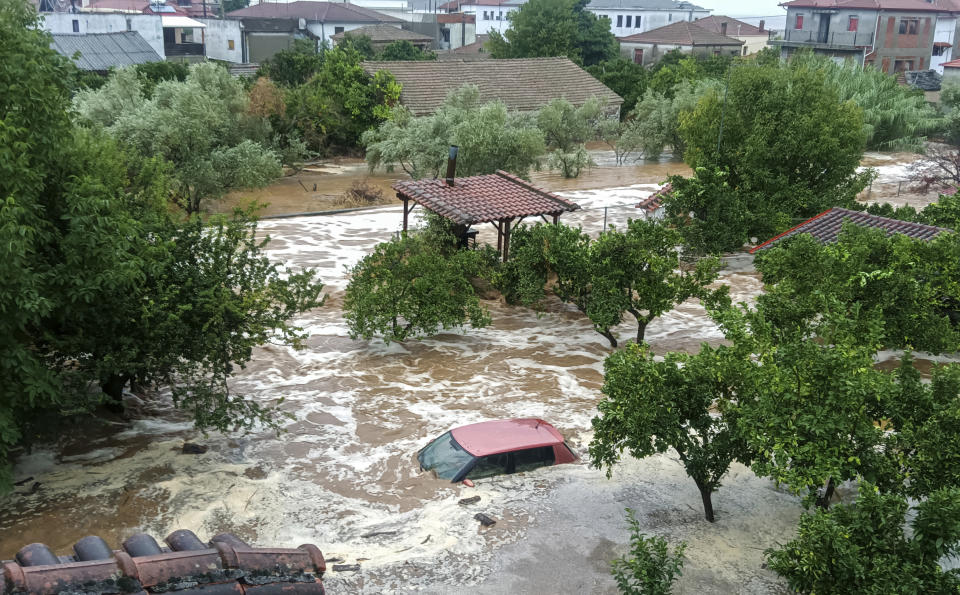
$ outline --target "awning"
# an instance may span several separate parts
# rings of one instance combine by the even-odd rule
[[[951,44],[947,42],[934,42],[932,47],[938,47],[945,48],[952,47],[952,44]]]
[[[204,28],[207,26],[200,22],[185,16],[178,15],[174,16],[161,16],[162,28]]]

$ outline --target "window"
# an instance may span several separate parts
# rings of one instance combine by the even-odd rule
[[[635,28],[640,28],[641,26],[641,15],[636,15],[634,20],[635,24]]]
[[[498,475],[511,473],[513,471],[509,467],[509,453],[500,453],[502,454],[491,455],[479,458],[471,470],[466,474],[466,478],[472,479],[481,479]]]
[[[344,32],[344,27],[342,26],[336,26],[335,29],[334,33],[336,34]]]
[[[554,451],[552,446],[541,447],[518,451],[511,454],[514,458],[514,472],[520,472],[530,471],[539,467],[553,465],[555,460]]]
[[[895,60],[894,65],[894,73],[898,73],[913,70],[913,60]]]
[[[232,51],[235,50],[235,44],[234,40],[230,39],[232,40],[228,40],[228,49]]]
[[[915,35],[918,33],[919,23],[919,19],[915,18],[904,18],[900,20],[899,34],[904,35]]]
[[[803,28],[803,20],[804,16],[802,14],[798,14],[797,16],[796,14],[795,26],[794,28],[798,30]]]
[[[643,64],[643,49],[635,49],[634,52],[633,60],[635,64]]]
[[[935,43],[932,50],[932,56],[944,56],[946,53],[946,47],[939,45]]]
[[[625,23],[626,28],[631,28],[632,24],[632,15],[627,15],[626,18],[626,25]]]
[[[668,22],[672,22],[672,13],[668,13]]]
[[[747,55],[747,47],[744,46],[742,50],[742,55],[745,56]]]
[[[72,29],[74,33],[79,33],[79,20],[75,19],[73,20],[72,21]]]
[[[721,54],[721,50],[714,50],[713,54],[716,56],[720,56]]]
[[[127,19],[126,17],[126,30],[128,31],[132,31],[132,19],[128,17]]]
[[[618,15],[617,18],[617,27],[619,28],[623,26],[623,15]]]
[[[858,29],[858,25],[859,17],[852,14],[849,18],[847,31],[852,32],[856,32]]]

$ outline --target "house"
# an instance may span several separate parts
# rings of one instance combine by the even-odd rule
[[[479,41],[480,37],[477,32],[475,16],[462,13],[444,14],[435,14],[437,22],[441,29],[441,49],[456,50],[465,46],[469,46]],[[483,35],[484,40],[489,36]]]
[[[336,34],[371,25],[387,25],[400,28],[403,20],[346,2],[321,2],[300,0],[286,3],[261,3],[227,13],[226,18],[237,19],[244,21],[248,19],[277,19],[302,21],[303,29],[307,31],[320,42],[332,43],[332,37]]]
[[[960,84],[960,59],[956,59],[949,62],[944,63],[941,65],[943,72],[942,85],[953,84]]]
[[[663,204],[664,199],[672,192],[672,185],[669,182],[645,199],[636,204],[634,208],[641,209],[641,215],[643,219],[657,221],[662,220],[665,216],[665,210]]]
[[[913,70],[938,69],[951,58],[957,13],[960,9],[952,0],[793,0],[780,5],[787,9],[787,23],[782,40],[775,40],[770,43],[781,48],[781,55],[785,58],[802,49],[810,49],[817,53],[839,60],[850,59],[862,65],[872,65],[889,74]]]
[[[163,60],[165,56],[164,47],[164,33],[161,17],[156,14],[128,13],[85,13],[53,12],[44,14],[42,25],[43,29],[53,34],[91,34],[133,31],[138,33]]]
[[[678,22],[685,21],[689,22],[710,16],[710,10],[698,6],[684,0],[591,0],[586,9],[600,17],[605,16],[611,20],[611,31],[617,38],[653,30]]]
[[[136,31],[122,31],[110,33],[67,34],[57,33],[52,35],[51,48],[74,62],[80,70],[106,73],[112,69],[146,63],[163,61],[163,57]]]
[[[581,105],[594,95],[605,102],[611,112],[618,112],[623,99],[566,57],[550,58],[479,60],[470,61],[458,60],[383,62],[373,61],[363,63],[364,70],[371,75],[382,70],[391,72],[402,87],[400,101],[416,116],[431,114],[442,104],[449,93],[466,84],[473,84],[479,88],[481,101],[502,100],[510,110],[529,112],[538,110],[555,98],[565,98],[575,105]]]
[[[709,16],[710,11],[683,0],[591,0],[586,9],[599,17],[606,17],[610,19],[612,33],[618,37],[646,31],[680,21],[690,21]],[[493,31],[504,32],[509,26],[509,14],[520,9],[527,0],[452,0],[440,5],[440,9],[450,13],[459,12],[475,15],[477,20],[477,35],[485,35]]]
[[[844,222],[850,222],[861,227],[883,229],[889,237],[895,234],[902,234],[914,239],[929,240],[942,233],[951,232],[949,229],[873,215],[868,213],[841,208],[832,208],[811,218],[804,222],[758,245],[750,250],[751,254],[771,247],[787,238],[801,234],[810,234],[822,244],[835,243],[838,239]]]
[[[621,56],[638,64],[645,65],[655,63],[666,53],[673,50],[692,55],[705,56],[715,55],[722,56],[737,56],[742,54],[743,41],[714,32],[688,21],[681,21],[649,31],[619,38]]]
[[[769,30],[764,29],[764,20],[760,20],[759,27],[730,17],[719,15],[713,15],[693,21],[696,25],[713,32],[743,41],[742,52],[743,56],[754,54],[767,47],[771,35]]]
[[[370,37],[372,49],[378,52],[391,43],[398,41],[407,41],[422,50],[430,49],[434,41],[433,37],[391,26],[378,24],[365,26],[334,34],[331,38],[334,44],[339,44],[346,35]]]

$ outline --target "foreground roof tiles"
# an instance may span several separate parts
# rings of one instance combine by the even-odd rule
[[[146,41],[137,31],[125,31],[121,32],[89,34],[53,34],[51,48],[65,57],[73,59],[74,54],[79,53],[79,57],[74,61],[79,69],[90,71],[106,71],[110,69],[151,62],[159,62],[164,60]]]
[[[363,67],[369,75],[382,70],[390,71],[402,86],[401,101],[414,115],[424,115],[432,113],[442,104],[448,94],[466,83],[478,86],[481,101],[486,102],[499,99],[505,103],[508,109],[519,111],[535,111],[546,105],[552,98],[565,98],[575,105],[581,105],[595,95],[614,108],[622,104],[622,98],[566,57],[550,58],[511,59],[476,61],[446,60],[442,61],[372,61],[363,63]]]
[[[741,46],[745,42],[714,32],[689,21],[679,21],[669,25],[641,33],[619,38],[620,42],[639,43],[671,44],[682,46]]]
[[[448,186],[444,180],[437,179],[401,182],[393,185],[399,196],[413,201],[434,212],[459,224],[468,225],[526,216],[555,215],[579,209],[579,205],[535,186],[504,171],[498,171],[494,174],[460,178],[456,178],[453,186]]]
[[[661,188],[642,201],[635,205],[635,208],[640,208],[644,210],[649,214],[654,213],[662,207],[663,200],[672,192],[672,184],[668,183]]]
[[[861,227],[881,229],[889,235],[902,234],[914,239],[929,240],[942,233],[951,231],[949,229],[873,215],[863,212],[840,208],[832,208],[751,249],[751,254],[775,245],[785,239],[800,234],[809,234],[823,244],[837,242],[844,221],[848,221]]]
[[[295,549],[277,548],[252,548],[234,535],[226,533],[215,536],[209,543],[203,543],[192,531],[178,530],[164,540],[169,547],[163,548],[149,535],[137,534],[124,541],[122,549],[112,550],[101,537],[89,536],[76,542],[73,556],[55,556],[46,545],[36,543],[25,546],[17,553],[14,560],[3,564],[3,578],[0,582],[0,594],[52,595],[66,593],[134,593],[140,595],[175,592],[179,595],[201,595],[234,594],[269,595],[273,593],[324,595],[324,587],[321,580],[327,566],[320,550],[314,545],[302,545]]]
[[[373,23],[392,22],[401,23],[403,20],[346,2],[321,2],[301,0],[287,3],[265,2],[227,13],[226,17],[297,18],[302,18],[308,21],[347,23]]]

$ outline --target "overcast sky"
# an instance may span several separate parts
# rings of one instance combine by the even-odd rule
[[[759,16],[766,17],[774,15],[785,15],[785,10],[778,5],[784,0],[691,0],[694,4],[708,8],[713,10],[713,14],[720,14],[730,16]]]

